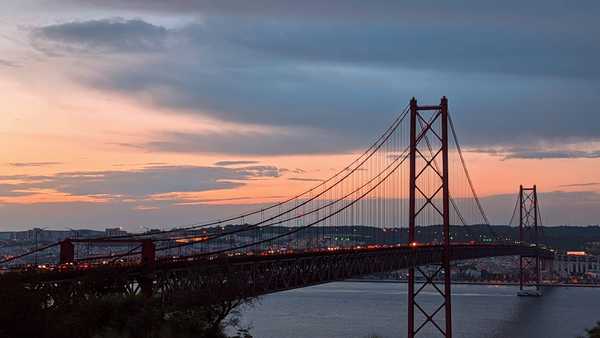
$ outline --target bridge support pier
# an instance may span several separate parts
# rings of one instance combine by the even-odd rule
[[[155,245],[153,241],[149,239],[142,241],[142,263],[144,267],[144,274],[140,277],[138,281],[140,285],[141,291],[145,298],[151,298],[153,294],[154,275],[156,251]]]
[[[71,240],[67,238],[60,242],[59,253],[59,264],[63,264],[74,263],[74,258],[75,254],[74,250],[74,246]]]
[[[443,96],[439,106],[418,106],[415,97],[410,102],[410,156],[409,219],[409,242],[412,247],[418,247],[416,235],[417,218],[429,208],[442,218],[443,228],[443,257],[441,265],[432,273],[419,267],[409,268],[408,292],[408,338],[414,338],[424,328],[429,325],[444,338],[452,338],[451,284],[450,260],[451,256],[450,235],[449,183],[448,147],[448,100]],[[419,295],[428,286],[432,287],[442,298],[441,305],[432,310],[428,310],[421,306],[417,299]],[[436,185],[432,190],[424,185],[423,179],[418,180],[424,173],[433,176]],[[415,290],[416,277],[417,271],[426,281]],[[442,210],[433,202],[441,191],[442,197]],[[441,172],[434,166],[439,155],[442,157],[442,168]],[[444,313],[444,324],[439,323],[438,315]],[[422,111],[428,111],[432,112],[429,118],[424,118]],[[443,289],[438,286],[440,278],[444,283]],[[429,134],[433,140],[433,150],[428,138]],[[417,193],[422,204],[417,207]],[[423,149],[428,149],[431,157],[423,155],[429,153]],[[420,320],[415,320],[418,313]],[[417,122],[421,128],[417,130]]]

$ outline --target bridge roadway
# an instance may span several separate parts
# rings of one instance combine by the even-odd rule
[[[11,272],[0,275],[0,282],[15,279],[41,290],[45,290],[54,302],[72,301],[74,297],[84,297],[90,294],[106,294],[110,293],[131,294],[141,293],[161,297],[165,302],[175,297],[192,297],[207,303],[223,300],[251,297],[377,273],[392,271],[441,262],[443,250],[441,245],[394,245],[312,250],[274,254],[233,254],[208,257],[160,259],[150,265],[99,265],[85,269],[72,267],[60,267],[52,271],[36,272]],[[544,259],[552,259],[554,252],[533,246],[513,244],[453,244],[451,250],[451,261],[500,256],[534,256],[539,253]]]

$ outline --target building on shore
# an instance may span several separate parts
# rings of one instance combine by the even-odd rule
[[[562,278],[567,278],[575,276],[584,276],[586,275],[592,278],[600,278],[600,256],[589,254],[583,251],[569,251],[563,254],[556,254],[554,261],[554,271]]]

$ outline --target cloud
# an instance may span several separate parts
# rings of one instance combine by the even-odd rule
[[[182,153],[196,153],[200,154],[207,153],[241,155],[275,155],[298,154],[333,153],[345,152],[361,146],[359,142],[353,141],[349,135],[322,132],[318,130],[306,129],[287,129],[264,132],[213,132],[193,133],[173,132],[154,135],[151,139],[158,140],[142,144],[135,144],[131,146],[155,152]]]
[[[220,1],[198,0],[194,1],[178,0],[167,1],[157,0],[89,0],[84,2],[75,0],[57,0],[63,3],[85,8],[116,10],[134,10],[166,15],[185,15],[194,14],[223,16],[294,19],[301,19],[308,22],[318,20],[334,21],[339,20],[350,20],[365,23],[406,20],[417,21],[421,20],[436,23],[441,19],[452,22],[460,20],[465,21],[496,22],[509,21],[513,24],[528,24],[518,19],[528,18],[534,25],[554,18],[554,24],[569,23],[574,25],[581,24],[576,15],[589,17],[598,7],[594,0],[579,1],[578,6],[569,6],[558,0],[534,0],[526,2],[515,0],[507,0],[500,3],[491,3],[474,0],[468,0],[457,3],[446,3],[437,1],[409,0],[398,1],[390,0],[373,0],[368,2],[357,0],[330,0],[325,3],[318,0],[307,0],[300,2],[293,0],[256,0],[251,2],[237,1]]]
[[[48,161],[50,162],[17,162],[9,163],[10,166],[19,167],[41,167],[59,165],[64,163],[60,162],[52,162]]]
[[[168,165],[168,163],[166,162],[146,162],[142,163],[116,163],[111,165],[114,167],[122,167],[141,166],[159,166]],[[111,143],[115,145],[126,147],[132,147],[133,145],[125,143],[121,143],[117,144]]]
[[[32,194],[29,191],[16,189],[13,184],[10,184],[0,183],[0,197],[17,197],[26,196]]]
[[[179,206],[190,205],[203,205],[207,204],[216,205],[228,205],[228,202],[244,202],[247,204],[253,204],[256,199],[256,196],[241,196],[225,198],[199,198],[195,196],[191,198],[177,194],[172,194],[168,196],[156,196],[154,200],[165,201],[170,201],[176,203],[174,204]],[[264,200],[267,199],[278,199],[287,198],[290,196],[275,195],[270,196],[264,196],[260,198]]]
[[[281,168],[280,171],[281,172],[290,172],[296,174],[302,174],[306,173],[306,171],[300,168],[290,169],[285,168]]]
[[[282,64],[282,60],[266,57],[260,60],[242,51],[213,49],[209,47],[200,54],[196,51],[176,53],[183,56],[166,56],[160,60],[139,65],[131,65],[122,69],[110,69],[102,74],[96,74],[84,80],[86,84],[100,90],[118,93],[138,98],[142,102],[151,106],[165,107],[184,114],[207,116],[219,120],[237,123],[284,127],[299,127],[352,130],[384,128],[386,123],[391,122],[404,103],[399,102],[389,86],[381,86],[378,91],[370,90],[383,80],[372,74],[339,67],[304,66],[300,67],[290,64]],[[373,123],[374,114],[379,122]]]
[[[570,151],[552,150],[534,150],[530,151],[520,151],[512,152],[508,154],[503,158],[508,159],[554,159],[577,158],[600,158],[600,151],[578,151],[574,150]]]
[[[138,205],[133,208],[135,210],[142,211],[146,211],[159,210],[160,208],[161,207],[153,206]]]
[[[363,146],[391,121],[412,95],[427,103],[436,102],[443,94],[450,98],[451,110],[464,145],[477,146],[526,144],[541,140],[600,139],[600,114],[589,114],[589,107],[595,106],[600,85],[600,68],[593,66],[600,55],[600,48],[594,38],[600,31],[592,16],[584,26],[580,16],[590,15],[599,4],[588,2],[575,8],[566,8],[558,1],[518,5],[519,11],[508,5],[493,5],[470,1],[453,6],[429,2],[332,3],[326,6],[314,1],[300,5],[291,1],[269,2],[269,6],[236,4],[222,5],[209,2],[115,2],[96,2],[90,4],[122,14],[133,9],[144,9],[153,12],[145,20],[109,19],[82,21],[40,27],[32,33],[33,42],[46,41],[45,51],[60,53],[74,49],[135,54],[130,60],[103,58],[101,71],[95,68],[85,75],[77,74],[77,80],[93,88],[138,99],[142,104],[183,114],[207,116],[222,121],[282,128],[310,128],[324,134],[344,135],[335,146],[340,151]],[[192,136],[172,134],[144,147],[161,151],[200,152],[194,147],[185,148]],[[279,154],[284,151],[240,151],[236,154]],[[202,18],[192,23],[184,14],[202,12]],[[444,19],[433,22],[419,20],[423,13]],[[307,13],[319,14],[322,19],[306,19]],[[312,146],[305,151],[328,152]]]
[[[261,57],[312,62],[348,63],[405,67],[446,71],[460,71],[594,78],[600,77],[600,70],[590,67],[600,54],[600,49],[595,45],[594,32],[600,33],[600,25],[592,24],[594,17],[591,13],[600,9],[600,5],[590,2],[567,10],[560,1],[534,1],[537,5],[513,2],[520,10],[515,12],[513,6],[483,5],[475,1],[466,1],[459,5],[442,5],[434,3],[380,1],[375,3],[334,1],[325,5],[316,1],[298,3],[291,1],[281,2],[266,0],[263,6],[253,2],[250,6],[239,3],[218,6],[212,2],[133,2],[122,7],[132,9],[170,9],[176,12],[187,13],[197,11],[203,13],[202,23],[189,25],[183,29],[172,29],[186,45],[198,47],[203,57],[229,49],[245,55],[249,50],[255,57]],[[406,53],[406,46],[418,46],[418,53]],[[104,6],[120,8],[117,4],[102,2]],[[585,26],[581,22],[581,16],[590,18]],[[306,20],[307,17],[327,19],[323,20]],[[439,48],[443,48],[444,57],[439,56]],[[442,19],[427,23],[435,17]],[[361,24],[363,20],[369,21],[369,25]],[[377,22],[383,18],[392,19]]]
[[[0,197],[23,196],[34,194],[38,191],[49,190],[75,196],[94,196],[99,195],[117,198],[144,198],[151,195],[178,192],[199,192],[223,189],[232,189],[245,185],[244,181],[257,178],[271,178],[279,176],[278,168],[273,166],[249,166],[237,168],[192,166],[150,166],[138,170],[122,171],[97,171],[65,172],[46,176],[10,175],[0,177],[0,193]]]
[[[310,22],[276,19],[226,18],[209,16],[200,22],[175,28],[160,27],[169,38],[169,47],[150,57],[139,57],[133,62],[115,61],[100,72],[78,77],[84,84],[94,88],[138,98],[144,105],[164,107],[183,114],[198,114],[224,121],[282,127],[306,127],[353,134],[354,139],[361,137],[365,140],[386,126],[412,95],[426,102],[435,102],[443,95],[448,96],[458,128],[466,128],[463,138],[466,144],[525,143],[538,139],[574,137],[600,137],[600,132],[594,125],[600,124],[600,115],[587,113],[589,106],[594,105],[600,85],[600,70],[592,65],[600,56],[600,48],[591,39],[589,32],[559,32],[507,26],[500,28],[483,23],[444,24],[426,25],[410,22],[363,25],[352,22]],[[415,46],[419,53],[406,53],[406,46]],[[112,45],[122,44],[118,35],[106,33],[116,40]],[[108,30],[111,25],[93,25]],[[443,45],[444,57],[440,57],[439,47]],[[110,44],[101,39],[101,46]],[[155,34],[150,30],[150,42]]]
[[[559,187],[584,187],[595,186],[600,185],[600,182],[585,182],[583,183],[579,183],[569,184],[559,185]]]
[[[482,153],[502,157],[503,160],[520,159],[540,159],[538,160],[547,159],[591,159],[600,158],[600,150],[583,150],[561,149],[545,149],[542,147],[509,147],[507,148],[494,148],[486,149],[479,148],[468,150],[471,152]]]
[[[11,61],[2,59],[0,59],[0,66],[2,66],[12,68],[16,68],[20,67],[20,65]]]
[[[51,55],[73,52],[104,53],[124,53],[157,51],[163,49],[167,34],[167,30],[162,27],[153,25],[138,19],[125,20],[116,17],[115,19],[108,19],[84,21],[77,21],[40,27],[32,30],[31,39],[33,46],[39,50]]]
[[[322,179],[310,178],[292,177],[290,178],[288,178],[288,180],[297,181],[314,182],[321,182],[324,180]]]
[[[238,160],[226,160],[222,161],[219,161],[214,163],[215,166],[226,166],[245,165],[260,163],[258,161]]]

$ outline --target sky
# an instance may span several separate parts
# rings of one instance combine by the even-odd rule
[[[0,230],[26,229],[34,226],[96,228],[119,226],[135,232],[145,226],[165,228],[229,215],[277,201],[304,190],[348,164],[384,130],[413,96],[426,103],[436,103],[446,95],[475,185],[493,223],[507,223],[519,184],[538,186],[546,224],[600,224],[600,114],[596,100],[600,99],[599,2],[546,0],[493,2],[476,0],[442,1],[276,0],[233,1],[147,0],[5,0],[0,11],[0,138]]]

